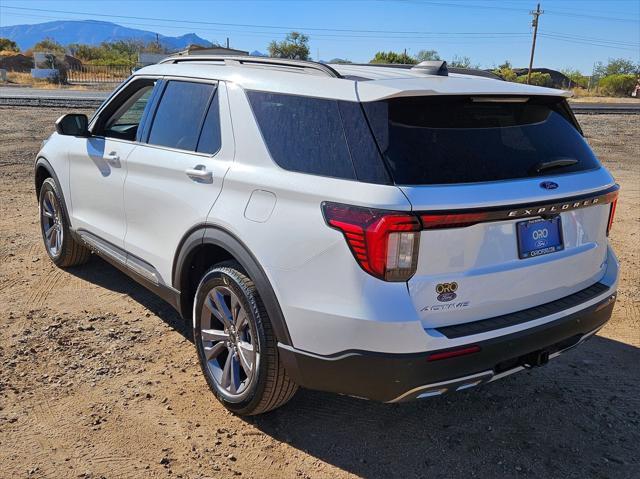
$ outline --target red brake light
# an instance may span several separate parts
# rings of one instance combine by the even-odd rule
[[[420,216],[424,229],[449,228],[464,227],[476,224],[486,220],[489,218],[489,214],[485,212],[480,212],[476,213],[441,214],[424,214]]]
[[[347,205],[325,202],[322,206],[325,219],[328,225],[342,232],[355,258],[363,269],[374,276],[387,281],[406,281],[412,277],[416,270],[421,224],[416,216],[405,213],[357,207]]]
[[[614,219],[617,203],[617,195],[616,198],[612,201],[610,209],[608,223],[606,232],[607,236],[608,236],[612,227]]]

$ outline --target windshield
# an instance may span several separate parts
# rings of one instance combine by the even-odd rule
[[[362,104],[380,149],[396,184],[412,185],[466,183],[492,181],[581,171],[599,167],[599,163],[575,125],[563,99],[550,97],[515,98],[461,97],[406,97]]]

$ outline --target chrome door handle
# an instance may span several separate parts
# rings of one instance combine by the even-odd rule
[[[112,152],[107,155],[106,156],[106,161],[113,166],[120,166],[120,159],[119,155],[116,152]]]
[[[198,182],[202,182],[211,183],[213,180],[213,174],[211,171],[207,171],[205,165],[197,165],[193,168],[185,170],[186,175],[192,179]]]

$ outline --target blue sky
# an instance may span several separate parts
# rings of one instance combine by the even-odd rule
[[[46,22],[58,19],[98,19],[173,36],[193,32],[209,40],[223,42],[230,36],[231,46],[240,49],[265,51],[270,40],[284,38],[286,32],[296,29],[309,35],[312,57],[328,60],[338,56],[356,62],[367,62],[379,50],[407,50],[411,55],[422,49],[436,49],[443,59],[450,59],[455,55],[468,57],[485,68],[494,66],[508,59],[516,66],[527,66],[529,57],[532,33],[530,12],[537,2],[521,0],[396,0],[291,0],[287,1],[251,0],[220,1],[212,0],[80,0],[0,0],[0,26]],[[588,74],[595,62],[620,57],[640,62],[640,0],[541,0],[541,8],[546,12],[541,15],[535,65],[553,68],[576,68]],[[47,11],[14,10],[9,7],[43,9]]]

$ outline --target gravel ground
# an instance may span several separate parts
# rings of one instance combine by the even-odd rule
[[[40,242],[31,166],[41,140],[52,130],[54,120],[64,110],[0,107],[0,445],[0,477],[182,477],[290,477],[313,478],[461,477],[620,478],[640,477],[640,312],[639,291],[640,187],[639,146],[640,116],[580,116],[587,138],[623,187],[612,238],[623,267],[619,298],[612,321],[593,340],[540,369],[524,372],[477,389],[436,399],[397,405],[386,405],[302,389],[287,406],[260,418],[242,419],[228,414],[212,397],[199,370],[189,329],[170,307],[95,256],[83,267],[63,271],[51,265]]]

